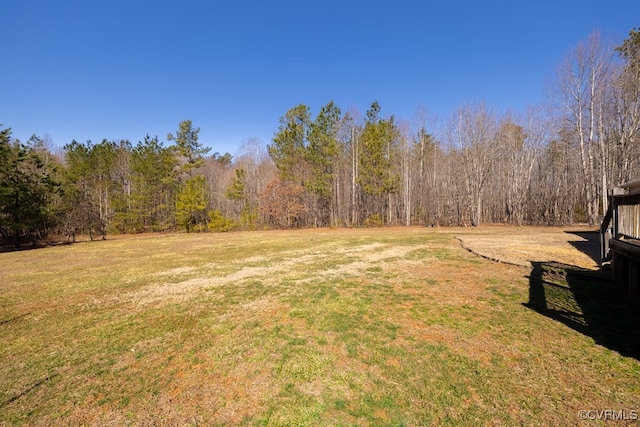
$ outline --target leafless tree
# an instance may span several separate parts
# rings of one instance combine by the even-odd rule
[[[498,146],[496,142],[497,132],[497,121],[495,113],[483,103],[477,103],[473,105],[464,105],[453,115],[448,135],[451,146],[459,153],[463,180],[471,216],[471,223],[476,226],[482,224],[484,194],[490,179],[494,161],[498,154]]]
[[[588,38],[571,51],[560,65],[558,70],[554,93],[556,102],[563,107],[566,129],[570,129],[578,149],[583,180],[583,191],[585,196],[587,220],[592,226],[598,222],[599,211],[598,194],[604,196],[608,184],[606,178],[606,159],[604,159],[606,139],[603,131],[604,111],[606,88],[610,78],[612,49],[604,43],[599,32],[594,31]]]

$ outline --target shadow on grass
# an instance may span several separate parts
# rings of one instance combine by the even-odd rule
[[[532,262],[533,267],[530,276],[529,302],[524,305],[544,315],[561,322],[579,332],[594,339],[596,343],[618,352],[623,355],[640,360],[640,310],[625,300],[617,291],[610,278],[610,272],[601,270],[595,271],[555,262]]]
[[[53,242],[42,242],[34,244],[32,243],[23,243],[18,246],[16,246],[13,244],[0,245],[0,253],[16,252],[33,250],[47,248],[57,246],[61,246],[75,244],[75,242],[59,241]]]
[[[579,241],[569,241],[569,243],[577,249],[590,257],[599,266],[601,261],[600,246],[600,235],[598,231],[567,231],[566,233],[575,235],[583,239]]]

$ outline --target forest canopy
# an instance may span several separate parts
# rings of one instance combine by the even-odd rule
[[[640,33],[635,28],[620,46],[608,46],[597,31],[569,52],[549,88],[549,108],[533,108],[520,116],[498,112],[482,102],[461,105],[440,127],[423,114],[414,125],[384,111],[377,101],[370,103],[363,118],[355,111],[345,112],[330,100],[315,113],[304,103],[285,111],[272,139],[265,148],[259,140],[247,139],[234,159],[230,154],[213,153],[199,141],[199,129],[189,119],[179,123],[176,132],[166,136],[166,142],[148,135],[134,143],[128,140],[72,141],[57,151],[47,136],[33,135],[26,143],[13,138],[10,127],[0,126],[0,238],[4,244],[36,243],[54,237],[72,240],[79,234],[103,238],[109,233],[133,233],[182,229],[188,232],[313,227],[349,227],[395,225],[479,225],[483,223],[542,224],[597,223],[608,205],[607,192],[612,186],[640,176]]]

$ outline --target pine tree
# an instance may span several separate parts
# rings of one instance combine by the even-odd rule
[[[309,142],[306,151],[306,159],[309,166],[310,174],[305,186],[309,191],[317,196],[319,209],[319,224],[325,226],[333,223],[335,215],[334,209],[335,201],[336,164],[340,149],[338,141],[338,135],[341,119],[341,111],[332,101],[323,107],[313,123],[311,123],[308,138]]]
[[[133,192],[132,200],[134,217],[136,225],[139,229],[164,230],[170,228],[175,222],[176,193],[177,179],[175,171],[177,161],[171,149],[163,146],[156,135],[153,139],[147,134],[143,141],[139,141],[132,151],[131,163]]]
[[[191,177],[193,169],[204,166],[204,156],[211,150],[205,147],[198,141],[200,128],[194,128],[191,120],[186,120],[181,122],[175,136],[169,132],[166,140],[176,142],[173,148],[179,163],[180,172]]]
[[[301,185],[304,183],[306,175],[306,167],[305,150],[310,122],[310,114],[307,106],[300,104],[287,112],[280,120],[280,126],[278,131],[273,138],[273,144],[268,146],[268,152],[276,166],[281,180],[294,182]]]
[[[198,175],[187,180],[181,191],[178,195],[176,205],[176,218],[179,225],[184,227],[185,231],[190,232],[194,230],[199,231],[206,229],[207,219],[207,193],[205,179],[203,175]]]
[[[53,218],[49,205],[50,196],[58,191],[60,185],[52,179],[52,170],[44,161],[40,148],[36,144],[39,138],[33,136],[30,140],[31,145],[26,145],[17,140],[11,141],[11,130],[7,128],[0,131],[0,232],[4,240],[12,239],[15,245],[19,246],[22,236],[27,234],[31,239],[34,245],[39,238],[45,237]]]
[[[392,221],[391,208],[391,195],[399,190],[400,180],[399,174],[392,168],[396,154],[397,137],[399,133],[392,115],[391,119],[383,120],[378,117],[380,110],[379,104],[375,100],[367,114],[367,120],[361,137],[362,143],[362,149],[359,159],[359,171],[358,182],[362,189],[366,199],[365,203],[366,217],[371,217],[380,222],[386,215],[388,224]]]

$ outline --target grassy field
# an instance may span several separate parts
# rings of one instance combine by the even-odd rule
[[[0,254],[0,425],[263,425],[267,426],[384,425],[590,425],[607,424],[605,409],[625,418],[615,424],[637,424],[634,414],[640,415],[639,314],[619,299],[602,273],[535,254],[532,266],[498,263],[478,256],[463,248],[466,229],[385,228],[360,230],[313,230],[216,234],[139,236]]]

